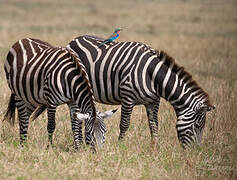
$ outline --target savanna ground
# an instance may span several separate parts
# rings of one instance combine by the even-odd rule
[[[208,94],[216,107],[215,111],[208,113],[206,126],[203,139],[202,146],[183,151],[178,141],[175,128],[176,118],[173,108],[166,102],[162,100],[159,115],[159,138],[156,146],[153,150],[150,146],[150,135],[144,106],[137,106],[133,112],[130,128],[124,141],[118,142],[120,110],[110,119],[106,120],[108,130],[106,143],[103,149],[93,154],[87,148],[83,148],[78,152],[74,152],[72,146],[73,142],[68,110],[66,106],[59,107],[57,113],[57,124],[54,139],[55,147],[47,150],[47,119],[45,114],[35,121],[30,123],[28,146],[23,148],[19,147],[18,126],[12,127],[6,122],[0,122],[0,179],[237,179],[236,167],[237,155],[237,106],[236,102],[237,88],[237,2],[229,0],[191,0],[175,1],[147,0],[115,1],[105,0],[101,1],[55,0],[41,0],[37,1],[25,0],[0,0],[0,100],[0,112],[1,120],[6,109],[10,93],[5,78],[3,66],[7,53],[12,44],[23,37],[32,37],[45,40],[56,46],[64,46],[76,36],[87,34],[105,37],[111,34],[115,27],[123,28],[119,41],[137,41],[144,42],[157,49],[162,49],[175,58],[177,63],[185,68]],[[111,109],[111,106],[96,104],[99,110]]]

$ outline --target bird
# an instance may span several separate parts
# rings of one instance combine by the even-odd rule
[[[119,34],[122,29],[120,28],[116,28],[113,34],[108,38],[103,41],[99,46],[100,47],[105,44],[112,42],[119,37]]]

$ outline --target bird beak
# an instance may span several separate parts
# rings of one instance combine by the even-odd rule
[[[119,27],[118,32],[119,32],[123,30],[124,29],[120,29]]]

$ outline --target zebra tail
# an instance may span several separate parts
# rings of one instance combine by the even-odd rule
[[[15,111],[16,107],[15,100],[15,95],[13,94],[11,94],[8,105],[8,107],[5,114],[3,119],[2,121],[6,120],[13,126],[14,126],[15,120]]]
[[[31,119],[32,119],[33,122],[37,117],[38,119],[38,116],[42,114],[47,108],[46,106],[41,106],[37,107],[37,108],[32,115]]]
[[[96,116],[95,100],[94,97],[93,92],[89,79],[88,74],[87,74],[85,66],[84,66],[78,56],[75,52],[68,48],[67,49],[69,53],[70,53],[72,58],[76,64],[77,64],[81,71],[84,78],[85,80],[86,78],[87,87],[90,94],[91,100],[90,102],[92,106],[93,111],[92,113],[95,118]]]

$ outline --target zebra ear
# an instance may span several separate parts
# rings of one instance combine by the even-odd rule
[[[207,111],[210,111],[215,109],[216,108],[215,105],[208,105]]]
[[[98,115],[102,118],[104,119],[112,116],[118,109],[113,109],[115,110],[110,110],[103,112],[99,112]]]
[[[215,106],[213,105],[209,105],[203,104],[200,108],[199,110],[207,112],[215,109]]]
[[[85,120],[89,118],[89,114],[87,113],[88,114],[78,113],[79,112],[75,113],[75,118],[79,120]]]

